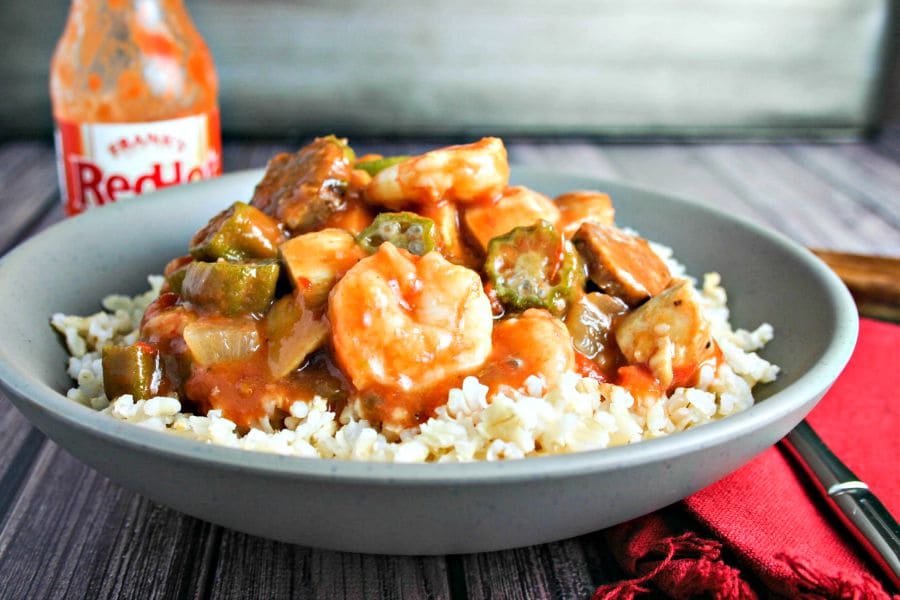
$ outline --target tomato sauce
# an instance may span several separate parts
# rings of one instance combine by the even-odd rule
[[[335,412],[340,412],[349,397],[350,385],[325,352],[319,352],[298,370],[285,378],[275,379],[268,368],[267,354],[264,346],[252,355],[239,360],[220,363],[208,366],[193,365],[191,373],[184,386],[184,396],[203,413],[212,409],[221,410],[224,417],[236,423],[239,427],[246,428],[264,418],[276,418],[289,412],[291,404],[296,401],[311,401],[316,395],[324,398]]]
[[[662,384],[653,374],[648,365],[642,364],[621,366],[617,370],[616,384],[626,388],[634,394],[639,396],[648,395],[660,396],[666,392],[681,387],[695,387],[702,366],[712,360],[716,369],[725,362],[720,347],[713,341],[709,341],[709,357],[692,364],[682,367],[673,368],[673,378],[667,389]]]
[[[576,372],[583,377],[590,378],[602,383],[610,380],[609,375],[603,371],[597,363],[586,356],[582,353],[576,350],[575,352]]]
[[[654,376],[650,370],[645,364],[623,366],[618,369],[618,375],[615,384],[628,389],[635,396],[661,396],[664,392],[661,383]]]
[[[268,367],[264,358],[258,353],[251,358],[216,364],[206,367],[194,365],[190,376],[184,386],[185,395],[203,414],[211,409],[220,409],[224,417],[244,427],[270,414],[272,408],[281,404],[278,400],[283,394],[282,386],[271,382]]]
[[[353,398],[361,412],[366,418],[375,423],[389,422],[404,427],[410,427],[423,422],[434,415],[435,410],[446,403],[450,389],[461,386],[463,377],[448,380],[430,388],[406,391],[393,387],[376,385],[354,393]]]

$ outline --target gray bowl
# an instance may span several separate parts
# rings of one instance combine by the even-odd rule
[[[85,214],[54,226],[15,249],[0,261],[0,378],[4,390],[26,417],[58,444],[111,479],[162,504],[223,526],[273,539],[337,550],[393,554],[436,554],[488,551],[558,540],[616,524],[675,502],[728,474],[777,441],[811,410],[844,367],[854,346],[858,325],[854,304],[841,282],[813,255],[783,237],[740,219],[676,198],[616,183],[515,169],[516,181],[552,195],[572,189],[606,189],[617,206],[617,221],[673,248],[692,274],[719,271],[729,292],[733,325],[750,327],[766,321],[774,325],[776,337],[762,354],[784,368],[777,382],[756,388],[759,403],[741,414],[669,437],[628,446],[560,456],[491,463],[436,465],[382,464],[296,458],[207,445],[113,420],[67,399],[66,353],[48,322],[51,313],[88,314],[99,309],[99,298],[112,292],[136,293],[146,288],[146,273],[159,273],[168,259],[184,252],[189,236],[218,210],[235,200],[248,198],[262,171],[241,172],[212,181],[167,190]]]

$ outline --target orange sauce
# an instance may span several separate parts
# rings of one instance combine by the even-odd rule
[[[527,328],[503,328],[501,322],[495,322],[491,353],[483,365],[468,372],[451,377],[426,389],[402,389],[396,386],[375,385],[356,390],[338,367],[327,349],[317,351],[301,367],[282,378],[274,377],[268,363],[269,342],[263,340],[259,350],[241,360],[205,366],[190,363],[181,333],[175,330],[145,341],[176,362],[163,372],[182,374],[172,382],[174,390],[180,386],[184,398],[202,412],[216,408],[241,428],[246,428],[263,418],[277,416],[278,410],[288,412],[291,402],[322,396],[336,413],[350,400],[360,408],[363,416],[375,423],[387,422],[407,427],[422,423],[434,415],[436,409],[447,403],[449,390],[460,387],[465,376],[474,375],[495,394],[501,386],[523,388],[527,379],[548,367],[541,353],[534,351],[535,341]],[[594,360],[575,350],[575,369],[580,374],[600,382],[612,382],[629,390],[637,397],[660,396],[666,391],[646,364],[627,365],[611,335]],[[341,228],[355,233],[371,222],[371,211],[356,195],[350,195],[345,208],[330,215],[324,226]],[[420,297],[416,279],[400,280],[385,271],[385,277],[394,280],[401,302],[410,312],[415,310]],[[162,294],[147,310],[144,322],[168,310],[181,308],[175,294]],[[676,369],[671,387],[691,385],[696,379],[700,364]],[[504,311],[490,285],[485,284],[496,317],[501,317]],[[719,365],[723,360],[721,350],[712,341],[709,352]],[[563,260],[564,238],[560,235],[555,270]],[[191,257],[182,257],[172,261],[166,271],[178,267]],[[309,280],[299,279],[293,282],[300,291],[310,286]],[[451,217],[458,228],[458,222],[454,208]],[[360,306],[358,317],[362,320],[364,311]],[[189,363],[184,375],[185,359]]]
[[[603,372],[598,364],[577,350],[575,352],[576,372],[583,377],[591,378],[599,382],[607,382],[610,378],[607,374]]]
[[[369,226],[375,218],[373,212],[356,194],[348,194],[345,206],[342,210],[337,211],[328,217],[322,227],[339,228],[344,230],[354,235],[357,235]]]
[[[222,410],[223,416],[243,427],[258,419],[267,415],[267,407],[263,401],[281,391],[272,388],[268,367],[263,353],[257,352],[252,358],[217,364],[206,367],[194,365],[190,376],[185,383],[185,395],[203,414],[212,408]]]
[[[616,384],[626,388],[636,395],[661,395],[665,392],[671,391],[680,387],[691,387],[696,385],[701,366],[713,359],[716,368],[724,362],[724,357],[717,343],[711,340],[709,348],[708,357],[694,364],[673,368],[673,379],[669,386],[665,389],[646,364],[620,366],[617,370]]]
[[[386,386],[373,386],[355,393],[354,397],[363,414],[371,421],[380,423],[386,421],[408,427],[424,422],[433,415],[435,410],[446,403],[450,389],[460,386],[464,377],[460,376],[445,381],[428,389],[403,390]]]
[[[269,369],[265,345],[249,357],[241,360],[220,363],[206,367],[194,365],[191,374],[184,384],[184,392],[187,399],[204,413],[211,409],[221,410],[224,416],[244,429],[262,418],[275,414],[275,409],[288,412],[293,401],[311,401],[316,394],[326,399],[334,410],[339,410],[345,402],[349,392],[349,384],[325,353],[317,353],[301,369],[282,379],[274,378]]]
[[[668,389],[674,389],[680,387],[691,387],[696,381],[697,376],[699,372],[700,363],[680,368],[673,368],[673,379]]]
[[[659,381],[653,375],[649,368],[645,365],[631,365],[620,367],[617,371],[618,376],[615,384],[627,389],[635,396],[660,396],[664,392]]]
[[[478,376],[482,384],[487,385],[493,394],[502,384],[515,388],[523,387],[526,379],[530,376],[536,374],[536,368],[519,355],[511,344],[495,343],[490,356]]]
[[[179,300],[178,295],[170,292],[166,292],[161,294],[149,304],[142,318],[140,326],[142,330],[145,323],[146,323],[157,315],[174,306]]]

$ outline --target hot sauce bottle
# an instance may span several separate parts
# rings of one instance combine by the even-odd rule
[[[217,98],[218,84],[212,56],[180,0],[73,0],[66,26],[53,55],[50,76],[50,91],[56,128],[55,137],[61,194],[67,214],[71,215],[163,187],[221,175],[221,139]]]

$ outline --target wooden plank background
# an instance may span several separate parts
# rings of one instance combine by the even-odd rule
[[[559,2],[458,0],[442,3],[395,0],[332,2],[325,0],[187,0],[187,4],[214,53],[220,73],[223,126],[227,135],[286,138],[332,130],[343,134],[404,135],[479,133],[642,135],[853,135],[877,123],[885,107],[884,77],[890,65],[885,56],[891,38],[891,0],[566,0]],[[0,18],[0,81],[5,97],[0,106],[0,129],[6,136],[47,135],[51,126],[46,74],[52,48],[61,31],[68,3],[60,0],[6,0]]]

